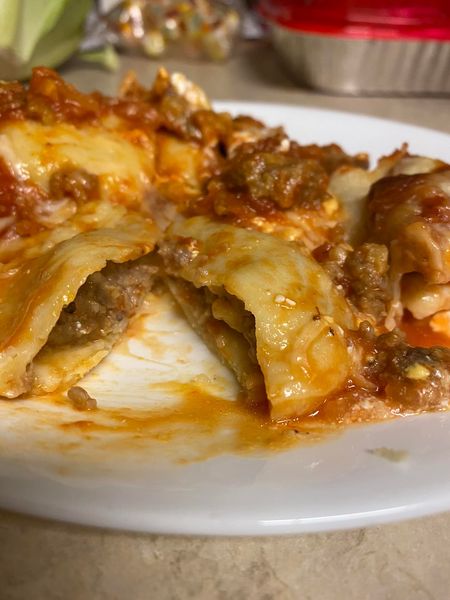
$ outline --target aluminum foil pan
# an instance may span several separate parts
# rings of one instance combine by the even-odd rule
[[[298,83],[302,85],[333,93],[346,94],[450,94],[450,42],[423,40],[359,39],[307,33],[285,27],[273,22],[269,26],[274,47]]]

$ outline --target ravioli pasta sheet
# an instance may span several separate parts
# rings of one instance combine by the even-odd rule
[[[351,356],[345,339],[347,330],[355,328],[355,319],[346,301],[334,288],[331,280],[318,264],[289,243],[266,234],[214,223],[199,217],[172,226],[161,248],[170,288],[190,321],[200,334],[212,344],[227,364],[233,368],[241,382],[251,394],[263,383],[257,376],[260,371],[271,408],[272,419],[286,418],[311,412],[330,394],[344,385],[351,371]]]
[[[144,291],[149,289],[153,271],[151,267],[144,268],[143,275],[129,282],[126,294],[134,296],[134,300],[126,302],[119,277],[108,285],[90,280],[94,291],[90,306],[88,300],[78,307],[75,300],[94,273],[101,271],[109,262],[120,266],[123,272],[136,271],[136,260],[152,250],[156,237],[156,231],[153,225],[143,222],[129,223],[120,228],[98,230],[79,234],[57,245],[35,258],[23,262],[16,266],[6,265],[0,273],[0,394],[7,397],[15,397],[26,392],[42,393],[71,385],[97,364],[109,351],[124,327],[106,327],[108,320],[119,319],[124,325],[138,308]],[[68,309],[67,318],[75,313],[74,323],[61,318]]]

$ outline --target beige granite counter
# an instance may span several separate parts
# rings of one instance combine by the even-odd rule
[[[270,538],[191,538],[142,535],[90,529],[53,523],[0,513],[0,599],[6,600],[235,600],[449,600],[450,516],[439,516],[396,525],[336,533]]]
[[[447,600],[450,596],[450,514],[393,525],[347,532],[274,538],[193,538],[143,535],[99,530],[0,513],[0,600],[110,600],[170,599],[241,600],[303,599],[314,600]],[[269,50],[265,47],[250,45],[226,66],[167,61],[168,68],[181,70],[204,87],[212,98],[279,102],[336,109],[386,117],[450,132],[450,100],[446,98],[351,98],[320,95],[294,87]],[[96,88],[113,94],[124,71],[134,68],[144,82],[152,79],[156,65],[143,59],[125,59],[119,73],[111,74],[73,64],[64,69],[64,76],[84,90]]]

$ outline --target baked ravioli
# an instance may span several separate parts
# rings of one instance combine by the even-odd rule
[[[348,331],[357,327],[347,300],[338,293],[328,275],[315,261],[288,242],[263,233],[220,224],[198,217],[172,226],[160,247],[164,262],[168,285],[192,325],[234,371],[252,401],[265,401],[264,389],[270,404],[271,417],[279,420],[312,412],[326,397],[344,386],[352,371],[352,355],[346,340]]]
[[[213,111],[204,93],[180,74],[171,75],[161,68],[151,88],[143,88],[132,74],[126,78],[116,99],[97,93],[83,94],[49,69],[37,68],[27,87],[17,82],[0,82],[0,395],[11,398],[26,393],[44,393],[70,386],[111,350],[152,285],[155,269],[149,256],[161,231],[174,221],[205,211],[215,220],[270,233],[275,237],[294,239],[308,252],[332,236],[342,216],[338,200],[326,190],[330,173],[341,164],[355,164],[364,169],[365,157],[350,158],[337,147],[301,147],[290,141],[282,130],[269,128],[249,117],[235,117]],[[248,359],[237,344],[227,350],[237,371]],[[261,375],[257,367],[252,384],[246,380],[245,387],[258,386]]]
[[[131,114],[132,103],[105,98],[99,94],[84,95],[65,82],[55,73],[46,69],[36,69],[28,87],[14,83],[0,83],[0,396],[12,398],[26,393],[39,394],[68,388],[102,360],[124,332],[129,321],[138,310],[153,281],[154,271],[150,256],[159,232],[153,221],[148,200],[155,188],[155,112],[153,108],[140,106],[141,114]]]
[[[102,229],[81,233],[56,245],[34,258],[5,266],[0,273],[0,395],[12,398],[28,392],[40,394],[69,387],[103,359],[125,329],[129,320],[138,310],[146,293],[150,290],[155,269],[149,262],[147,255],[152,250],[156,237],[156,230],[151,224],[143,222],[124,222],[120,228]]]
[[[209,346],[235,372],[249,403],[263,404],[268,401],[271,418],[276,421],[291,421],[314,413],[324,407],[337,419],[386,418],[393,410],[411,411],[436,410],[447,406],[450,389],[450,350],[446,348],[425,348],[412,346],[398,328],[388,333],[384,327],[371,324],[370,316],[362,313],[319,263],[298,245],[263,233],[214,222],[201,216],[172,225],[160,245],[168,286],[190,323]]]
[[[248,404],[264,408],[273,420],[292,424],[308,415],[327,414],[332,423],[388,417],[392,414],[447,409],[450,395],[450,169],[438,159],[409,155],[406,144],[369,170],[367,154],[347,155],[338,145],[305,145],[290,139],[282,128],[271,128],[251,117],[214,111],[203,91],[181,75],[159,70],[151,87],[142,87],[132,73],[125,78],[117,97],[81,93],[52,71],[38,67],[27,86],[14,82],[0,82],[0,397],[9,398],[69,389],[108,354],[123,335],[157,278],[165,282],[190,324],[236,375]]]

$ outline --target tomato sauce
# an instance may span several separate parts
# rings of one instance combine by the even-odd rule
[[[413,346],[426,347],[426,348],[436,346],[450,347],[450,337],[443,333],[433,331],[430,325],[430,318],[418,320],[407,314],[403,319],[400,325],[400,328],[406,335],[408,343]]]

